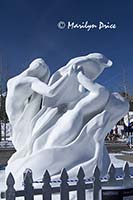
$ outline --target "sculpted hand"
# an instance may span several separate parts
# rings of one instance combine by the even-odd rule
[[[74,65],[70,66],[70,68],[68,72],[68,76],[69,76],[76,73],[77,69],[77,67],[74,63]]]
[[[81,73],[84,74],[84,71],[82,66],[78,66],[75,64],[71,66],[69,71],[68,72],[68,76],[72,75],[73,74],[77,74],[77,76],[79,72],[83,72]]]
[[[76,72],[77,72],[78,75],[81,71],[82,74],[84,74],[84,72],[83,67],[79,65],[77,68]]]

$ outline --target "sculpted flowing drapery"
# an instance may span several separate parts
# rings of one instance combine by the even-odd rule
[[[58,70],[50,77],[49,69],[45,62],[41,59],[35,59],[24,72],[8,81],[8,90],[6,104],[7,113],[13,129],[12,141],[16,149],[16,153],[10,158],[6,171],[7,175],[11,170],[16,180],[16,187],[20,187],[22,180],[22,174],[26,168],[31,168],[35,180],[41,179],[46,169],[48,169],[53,179],[59,178],[62,168],[66,168],[70,177],[75,177],[80,166],[82,166],[85,172],[86,177],[91,177],[93,174],[93,170],[97,164],[102,174],[106,174],[110,162],[108,154],[104,145],[104,139],[106,135],[121,118],[128,112],[129,106],[127,102],[117,93],[111,93],[103,86],[95,82],[95,79],[102,73],[104,69],[111,66],[113,63],[101,54],[97,53],[93,53],[86,56],[78,57],[71,60],[63,67]]]

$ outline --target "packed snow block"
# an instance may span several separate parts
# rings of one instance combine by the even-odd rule
[[[15,187],[17,188],[21,187],[23,178],[23,173],[27,167],[33,170],[33,179],[37,180],[41,179],[45,170],[49,170],[52,181],[60,178],[61,170],[65,168],[70,178],[76,177],[78,171],[82,165],[86,178],[93,176],[94,169],[97,165],[102,175],[106,174],[110,163],[110,159],[104,143],[104,139],[106,135],[114,126],[129,110],[129,105],[127,101],[117,93],[110,93],[106,87],[96,82],[96,78],[106,69],[110,68],[112,64],[110,60],[100,53],[93,53],[87,55],[71,59],[67,64],[59,69],[50,78],[50,71],[48,65],[41,59],[34,60],[24,72],[8,81],[8,90],[6,102],[6,108],[9,119],[12,126],[12,141],[16,149],[16,153],[10,158],[6,171],[7,177],[10,172],[13,174],[15,181]]]

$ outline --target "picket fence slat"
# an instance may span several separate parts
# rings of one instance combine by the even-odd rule
[[[27,200],[34,200],[34,189],[33,184],[32,171],[29,169],[27,169],[24,174],[24,199]]]
[[[85,200],[85,184],[84,179],[85,175],[82,167],[80,167],[77,177],[78,178],[77,187],[77,200]]]
[[[43,177],[43,184],[42,188],[43,200],[51,200],[52,199],[51,194],[52,196],[51,191],[51,187],[50,183],[51,179],[48,171],[46,169],[46,171]]]
[[[61,176],[60,180],[61,178],[60,192],[61,196],[61,200],[69,200],[69,186],[67,182],[68,182],[68,175],[65,168],[64,170],[63,168],[62,174],[61,172]]]
[[[101,186],[100,175],[100,171],[98,167],[96,167],[94,173],[94,184],[93,195],[93,199],[96,200],[101,200],[101,195],[102,197],[101,190]]]
[[[109,168],[109,173],[108,171],[109,179],[109,183],[114,184],[116,181],[116,170],[113,164],[111,164],[111,166]]]
[[[124,175],[123,184],[124,185],[129,186],[130,184],[130,173],[129,166],[128,162],[126,162],[123,168]]]
[[[14,188],[15,181],[13,176],[11,172],[8,176],[6,183],[7,185],[6,196],[6,200],[15,200],[15,195],[16,197],[15,192],[16,192]]]

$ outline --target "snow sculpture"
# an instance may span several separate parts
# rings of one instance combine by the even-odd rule
[[[59,178],[62,168],[66,168],[70,177],[75,177],[80,166],[82,166],[87,177],[91,177],[93,174],[93,170],[97,164],[100,169],[102,174],[106,173],[110,162],[108,154],[104,145],[104,139],[106,135],[117,122],[119,120],[128,112],[129,107],[128,103],[117,93],[111,93],[103,86],[94,81],[102,73],[105,68],[111,67],[112,62],[99,53],[93,53],[86,56],[78,57],[71,60],[63,67],[62,67],[50,77],[50,72],[48,67],[42,59],[35,59],[26,70],[19,75],[9,80],[7,86],[8,86],[8,90],[6,102],[6,110],[13,129],[12,141],[16,149],[16,153],[10,158],[6,171],[7,175],[11,170],[16,180],[16,187],[20,186],[22,182],[22,177],[23,173],[26,168],[31,168],[35,180],[41,179],[46,169],[48,169],[53,179]]]

